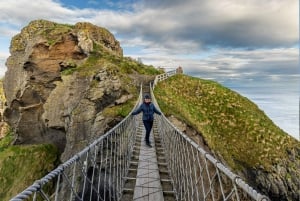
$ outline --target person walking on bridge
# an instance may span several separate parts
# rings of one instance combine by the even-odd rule
[[[157,109],[151,101],[151,99],[149,95],[145,95],[144,97],[144,101],[136,111],[132,112],[132,115],[136,115],[140,113],[141,112],[143,112],[143,118],[142,116],[143,123],[146,131],[145,140],[147,146],[152,147],[149,138],[150,138],[150,134],[153,124],[154,117],[154,113],[161,115],[161,112],[157,110]]]

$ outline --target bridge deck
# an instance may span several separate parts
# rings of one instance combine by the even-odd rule
[[[150,136],[150,140],[152,145],[152,149],[146,145],[144,140],[145,136],[145,129],[143,129],[143,134],[141,138],[141,145],[139,157],[138,167],[136,179],[136,185],[134,189],[134,195],[133,200],[138,201],[150,201],[157,200],[162,201],[164,200],[162,187],[161,185],[159,172],[156,153],[154,137],[153,136],[153,129]],[[143,126],[141,121],[140,126]]]

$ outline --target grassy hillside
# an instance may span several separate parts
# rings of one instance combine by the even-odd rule
[[[10,144],[13,139],[12,132],[0,140],[0,182],[1,186],[0,191],[0,200],[8,200],[12,197],[18,193],[23,191],[27,187],[33,183],[36,179],[40,178],[50,171],[54,168],[58,161],[58,151],[54,146],[45,144],[38,145],[16,146],[11,146]]]
[[[155,89],[155,94],[159,104],[164,112],[168,115],[173,115],[195,128],[198,132],[202,133],[203,137],[213,151],[221,155],[230,166],[234,169],[239,169],[243,166],[250,167],[263,167],[267,170],[274,164],[280,162],[283,158],[287,158],[287,150],[293,147],[300,146],[299,142],[291,137],[272,122],[253,102],[233,91],[215,82],[191,77],[183,75],[177,75],[160,83]]]

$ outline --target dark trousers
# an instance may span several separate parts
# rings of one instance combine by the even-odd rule
[[[146,132],[145,141],[149,143],[151,141],[149,139],[151,130],[153,125],[153,121],[143,120],[143,122]]]

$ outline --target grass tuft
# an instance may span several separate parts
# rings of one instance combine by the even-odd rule
[[[57,164],[58,160],[58,152],[55,146],[48,144],[43,144],[39,145],[17,146],[10,146],[0,151],[0,181],[1,185],[0,192],[0,196],[1,200],[8,200],[32,184],[35,180],[40,178],[49,172],[54,169]]]

